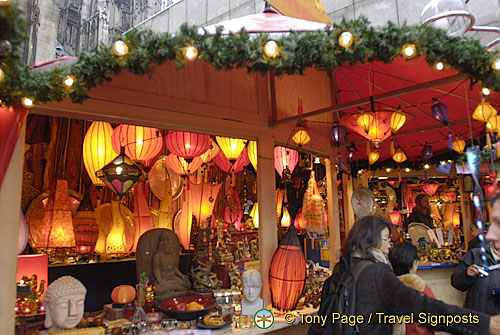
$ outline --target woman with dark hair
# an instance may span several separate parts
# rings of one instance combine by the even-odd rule
[[[427,327],[459,334],[500,334],[500,316],[491,317],[487,315],[447,304],[422,295],[419,291],[414,290],[404,285],[395,275],[387,260],[389,248],[390,223],[381,217],[367,216],[357,221],[351,230],[342,248],[342,255],[340,262],[336,264],[333,275],[324,284],[322,295],[322,302],[334,292],[338,282],[344,272],[353,270],[357,264],[365,260],[370,261],[359,273],[355,286],[355,306],[356,330],[356,334],[383,334],[392,335],[394,323],[400,322],[397,317],[405,317],[404,322],[419,322]],[[312,325],[309,334],[325,333],[332,334],[332,314],[325,316],[331,318],[322,326]],[[335,312],[334,306],[329,312]]]

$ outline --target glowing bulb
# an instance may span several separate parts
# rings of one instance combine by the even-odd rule
[[[188,61],[192,61],[195,60],[198,56],[198,50],[196,47],[192,46],[188,46],[183,49],[184,58],[185,57]]]
[[[185,147],[187,149],[191,148],[191,146],[188,142],[187,144],[186,142]]]
[[[276,42],[271,40],[267,42],[264,47],[264,53],[269,57],[273,58],[277,56],[278,54],[278,50],[279,48]]]
[[[440,164],[441,165],[443,166],[447,164],[446,163],[445,161],[441,161]]]
[[[19,283],[21,284],[19,285],[24,285],[24,283],[25,283],[23,279],[21,279]]]
[[[69,88],[74,84],[75,80],[76,80],[74,76],[68,75],[63,78],[63,85],[68,88]]]
[[[411,169],[410,168],[406,168],[405,170],[407,173],[411,171]]]
[[[403,53],[406,58],[411,58],[415,56],[416,54],[416,46],[412,44],[408,45],[406,45],[403,49]]]
[[[386,168],[386,172],[390,172],[392,170],[390,168]]]
[[[128,52],[128,47],[124,41],[120,40],[117,41],[113,43],[113,50],[116,55],[119,56],[123,56],[127,54]]]
[[[497,58],[493,64],[492,63],[492,68],[495,70],[500,70],[500,58],[498,58],[498,60]]]
[[[25,97],[21,100],[22,105],[26,108],[30,108],[34,106],[34,102],[31,98]]]
[[[315,157],[314,162],[314,164],[320,164],[320,158],[319,157]]]
[[[340,46],[347,48],[351,46],[353,42],[353,35],[352,33],[348,31],[344,31],[344,32],[340,34],[338,41]]]
[[[104,150],[102,148],[98,148],[98,155],[103,155],[104,154]]]
[[[440,71],[444,69],[444,64],[441,62],[437,62],[435,65],[436,70]]]
[[[485,96],[487,96],[491,94],[491,90],[485,87],[483,87],[482,90],[482,94]]]
[[[0,82],[2,82],[5,77],[5,75],[4,71],[0,68]]]
[[[116,173],[119,175],[122,173],[123,169],[122,167],[118,166],[116,169]]]
[[[143,140],[139,139],[137,141],[137,145],[142,146],[143,144]]]
[[[11,0],[0,0],[0,7],[3,6],[7,6],[13,1]]]
[[[430,165],[429,164],[425,164],[424,167],[425,169],[429,169],[430,167]]]

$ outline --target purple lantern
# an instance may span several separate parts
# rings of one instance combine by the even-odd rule
[[[343,127],[339,125],[336,125],[332,127],[330,131],[330,137],[334,143],[338,146],[341,144],[345,137],[346,133]]]
[[[347,154],[347,159],[350,164],[353,160],[354,161],[356,155],[356,151],[357,151],[355,146],[353,145],[348,149]]]
[[[435,102],[431,107],[433,117],[438,121],[446,125],[448,125],[448,107],[442,103],[440,102]]]
[[[421,158],[425,161],[427,162],[433,155],[433,151],[432,146],[427,144],[427,141],[423,148],[421,152]]]

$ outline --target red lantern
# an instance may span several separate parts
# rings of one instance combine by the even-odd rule
[[[121,153],[121,147],[125,147],[125,154],[134,161],[145,161],[154,158],[161,152],[163,144],[163,138],[160,131],[156,128],[153,128],[122,124],[116,127],[113,131],[112,138],[112,142],[113,150],[117,153]]]
[[[294,225],[291,225],[285,237],[280,244],[271,261],[269,276],[272,301],[274,307],[283,310],[291,310],[295,308],[304,288],[306,276],[306,263],[303,251]]]
[[[194,173],[203,163],[202,159],[198,157],[194,158],[191,162],[187,162],[184,158],[176,156],[175,154],[169,154],[166,159],[166,162],[170,168],[172,168],[175,173],[182,175],[186,175]]]
[[[495,184],[487,184],[489,185],[485,185],[485,193],[487,197],[491,198],[495,196],[496,192],[496,188]]]
[[[456,192],[452,191],[453,192],[445,192],[444,194],[447,201],[454,202],[456,199]]]
[[[112,301],[117,304],[124,304],[132,302],[135,299],[136,295],[136,291],[134,287],[130,285],[119,285],[114,288],[112,292],[111,297]]]
[[[165,142],[167,147],[170,152],[189,161],[196,157],[200,156],[208,150],[212,142],[210,136],[206,135],[186,132],[170,131],[166,134]]]
[[[222,151],[221,151],[215,156],[213,160],[218,167],[222,170],[228,173],[237,173],[242,171],[250,162],[248,155],[247,149],[245,148],[238,157],[236,161],[232,164],[226,157]]]
[[[394,211],[389,214],[390,216],[391,221],[394,226],[396,226],[398,225],[400,221],[401,215],[400,211]]]
[[[434,195],[440,186],[439,184],[425,184],[427,185],[423,185],[419,186],[424,190],[424,192],[431,196]]]
[[[296,216],[294,220],[294,225],[297,231],[301,231],[305,230],[306,224],[306,222],[302,214],[302,209],[299,209]]]

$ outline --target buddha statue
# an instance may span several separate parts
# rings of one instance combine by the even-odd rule
[[[241,303],[241,314],[245,316],[251,316],[253,317],[256,312],[264,308],[264,300],[260,296],[262,285],[262,278],[260,272],[255,270],[248,270],[243,273],[242,278],[243,290],[244,298]]]
[[[76,327],[83,317],[84,309],[84,304],[87,290],[81,282],[73,277],[69,276],[62,276],[50,284],[47,289],[44,302],[46,309],[45,327],[51,330],[55,330],[70,329]]]

